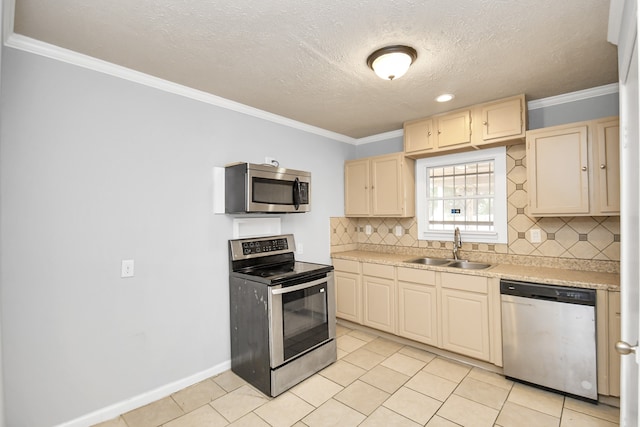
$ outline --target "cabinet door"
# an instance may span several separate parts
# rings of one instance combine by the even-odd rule
[[[376,216],[398,216],[403,214],[403,210],[405,194],[403,180],[403,158],[399,155],[372,158],[371,162],[372,202],[372,214]]]
[[[620,355],[615,349],[615,343],[620,340],[621,334],[621,316],[620,292],[609,292],[609,320],[609,391],[609,395],[619,397],[620,395]]]
[[[448,147],[456,145],[470,144],[471,140],[471,116],[470,109],[442,116],[437,118],[438,135],[437,142],[438,148]]]
[[[487,295],[451,289],[442,288],[442,348],[479,359],[489,361],[490,357],[489,316]]]
[[[529,189],[529,213],[533,215],[551,215],[584,214],[589,213],[589,181],[588,146],[587,138],[588,130],[587,125],[546,131],[536,131],[528,133],[527,138],[526,156],[528,164],[527,170]]]
[[[434,147],[434,143],[435,135],[433,131],[433,120],[429,119],[417,121],[404,124],[404,149],[405,153],[410,153],[433,149]]]
[[[594,165],[597,169],[598,179],[598,205],[599,213],[604,214],[620,214],[620,170],[619,147],[619,123],[618,119],[596,124],[596,130],[595,141],[597,157],[594,161]]]
[[[420,342],[434,346],[439,346],[437,335],[438,328],[437,319],[437,294],[436,287],[406,282],[398,282],[398,297],[399,301],[398,308],[398,335]]]
[[[369,159],[346,161],[345,164],[345,216],[366,216],[370,214],[370,189],[369,178],[370,174],[369,167]]]
[[[394,280],[376,277],[363,276],[363,301],[364,303],[363,324],[386,332],[395,333],[395,284]]]
[[[507,101],[498,102],[485,105],[482,109],[482,123],[483,127],[482,138],[485,141],[501,138],[523,135],[524,129],[522,98],[518,97]]]
[[[361,278],[360,274],[336,271],[334,276],[335,280],[336,298],[336,316],[349,321],[357,323],[362,323],[362,319],[360,305],[362,299],[361,288]]]

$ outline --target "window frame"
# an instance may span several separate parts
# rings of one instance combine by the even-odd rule
[[[477,243],[508,244],[507,188],[506,163],[506,147],[499,147],[418,159],[416,163],[416,220],[418,227],[418,240],[448,241],[453,239],[453,230],[428,230],[428,201],[427,192],[429,183],[427,169],[433,167],[441,167],[488,161],[494,161],[494,231],[473,231],[461,230],[462,241]]]

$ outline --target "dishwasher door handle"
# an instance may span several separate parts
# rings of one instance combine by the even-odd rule
[[[523,306],[530,306],[530,307],[534,306],[534,304],[526,302],[521,301],[517,301],[503,298],[502,300],[502,304],[511,304]]]

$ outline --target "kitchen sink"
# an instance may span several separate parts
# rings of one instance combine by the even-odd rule
[[[448,264],[445,266],[450,267],[464,269],[484,269],[488,268],[492,265],[490,264],[476,262],[472,262],[461,260],[457,261],[455,261]]]
[[[449,267],[463,269],[484,269],[488,268],[492,265],[490,264],[476,262],[472,262],[467,260],[458,260],[447,258],[442,258],[422,257],[424,258],[419,258],[407,260],[404,262],[410,263],[426,265],[439,266]]]
[[[405,261],[405,262],[418,264],[429,265],[435,265],[435,266],[447,264],[455,260],[443,258],[437,258],[425,257],[423,258],[419,258]]]

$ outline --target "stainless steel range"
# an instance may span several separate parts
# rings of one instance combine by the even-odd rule
[[[231,358],[232,371],[267,395],[276,396],[337,360],[337,352],[335,333],[335,293],[332,266],[296,261],[294,256],[295,246],[293,235],[273,236],[229,241],[230,277],[230,300]]]

